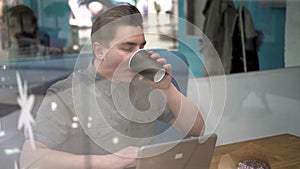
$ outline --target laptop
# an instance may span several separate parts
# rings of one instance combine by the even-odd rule
[[[140,148],[139,153],[139,160],[138,158],[136,169],[209,169],[215,146],[217,138],[217,134],[206,135],[206,136],[187,138],[187,139],[157,144],[144,146]]]

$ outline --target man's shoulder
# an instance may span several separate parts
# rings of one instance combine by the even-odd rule
[[[72,93],[72,90],[77,88],[79,86],[87,86],[90,80],[89,79],[89,75],[87,71],[88,70],[82,69],[84,70],[79,70],[72,73],[65,79],[58,81],[51,86],[48,90],[48,92],[57,94],[61,93],[65,93],[67,92]]]
[[[59,81],[53,84],[48,90],[48,92],[51,91],[49,92],[55,93],[59,93],[65,91],[66,91],[72,88],[72,75],[69,76],[65,79]]]

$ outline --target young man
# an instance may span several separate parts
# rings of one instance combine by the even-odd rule
[[[22,151],[20,165],[24,168],[73,168],[87,168],[120,169],[135,166],[138,148],[143,145],[153,143],[156,137],[155,128],[156,120],[161,120],[169,124],[182,133],[195,136],[201,135],[204,131],[204,122],[200,113],[195,105],[177,90],[171,82],[171,65],[154,53],[151,56],[161,63],[168,72],[164,79],[160,83],[155,83],[131,71],[128,67],[129,58],[135,51],[144,47],[146,43],[143,32],[142,17],[136,7],[129,5],[122,5],[113,8],[102,14],[94,23],[92,29],[93,61],[87,68],[76,71],[68,78],[53,85],[49,90],[37,114],[35,129],[35,138],[36,150],[31,149],[29,140],[25,141]]]

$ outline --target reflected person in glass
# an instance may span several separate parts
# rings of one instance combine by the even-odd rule
[[[18,5],[11,7],[6,11],[7,19],[7,31],[9,39],[10,44],[9,49],[9,57],[28,57],[37,56],[56,55],[60,55],[63,53],[62,49],[50,47],[50,37],[48,33],[40,30],[38,26],[38,22],[37,18],[32,9],[25,5]]]

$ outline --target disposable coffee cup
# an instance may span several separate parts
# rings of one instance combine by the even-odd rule
[[[156,59],[150,58],[151,54],[147,52],[147,51],[143,49],[139,49],[130,57],[129,64],[129,68],[136,73],[141,75],[151,80],[156,83],[161,81],[164,77],[166,73],[166,70],[164,69],[162,64],[157,62]]]

